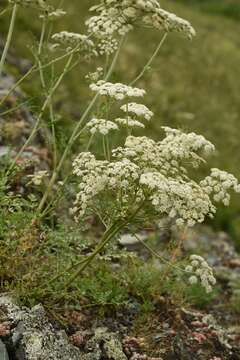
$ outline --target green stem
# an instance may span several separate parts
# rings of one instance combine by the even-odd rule
[[[102,135],[102,139],[103,149],[103,153],[106,161],[107,159],[108,161],[108,156],[107,152],[105,139],[105,135]]]
[[[56,137],[55,124],[55,120],[53,106],[51,102],[49,106],[50,116],[51,124],[52,138],[53,156],[53,167],[55,171],[57,164],[57,146]]]
[[[151,57],[146,64],[142,70],[139,74],[129,85],[132,86],[139,80],[141,79],[147,70],[148,70],[155,58],[158,54],[162,46],[166,39],[168,33],[166,32],[165,32],[161,40]]]
[[[18,7],[18,5],[16,4],[14,4],[11,19],[9,29],[6,42],[2,55],[0,62],[0,78],[1,78],[2,73],[7,55],[10,45],[13,33],[15,23]]]
[[[46,19],[45,17],[43,18],[41,34],[39,43],[38,52],[38,61],[40,76],[41,81],[43,89],[44,90],[46,89],[46,85],[44,77],[42,65],[41,60],[41,55],[43,46],[44,38],[46,30]]]
[[[0,18],[2,16],[10,10],[9,6],[8,8],[5,9],[0,12]]]
[[[142,240],[141,239],[140,237],[135,234],[132,235],[149,251],[152,255],[153,256],[159,259],[163,262],[167,264],[168,266],[176,269],[182,272],[186,272],[185,270],[176,265],[175,265],[170,261],[166,259],[159,254],[147,244]]]
[[[126,222],[119,222],[119,226],[117,222],[115,223],[107,230],[103,236],[102,240],[98,246],[96,248],[93,253],[91,253],[87,258],[83,259],[78,262],[73,264],[68,268],[64,270],[64,274],[69,272],[70,271],[74,268],[78,268],[81,264],[81,267],[73,274],[65,285],[64,286],[66,290],[71,284],[74,279],[82,272],[97,255],[114,236],[125,226]],[[47,286],[51,284],[63,276],[63,273],[61,272],[48,281]]]
[[[125,226],[127,222],[122,222],[118,223],[114,223],[105,233],[100,243],[96,248],[91,255],[88,256],[86,260],[75,273],[74,272],[63,287],[67,290],[72,283],[85,269],[94,259],[102,250],[109,241]]]
[[[30,143],[38,130],[40,122],[41,122],[44,112],[51,101],[53,95],[62,81],[63,78],[67,72],[72,60],[73,56],[73,53],[69,58],[67,63],[63,71],[58,79],[55,84],[50,91],[43,105],[39,115],[31,132],[27,140],[18,153],[12,163],[8,172],[9,173],[13,168],[16,163],[24,151]]]
[[[44,65],[41,66],[41,69],[39,69],[39,68],[36,64],[31,67],[26,74],[22,77],[9,89],[8,93],[4,96],[0,102],[0,106],[4,103],[14,90],[30,75],[35,72],[48,67],[57,62],[62,60],[68,56],[69,56],[74,53],[77,52],[78,48],[79,47],[75,47],[74,49],[61,56],[57,58],[52,60]]]
[[[132,214],[125,220],[120,220],[115,223],[112,225],[110,227],[105,233],[100,243],[96,248],[93,253],[89,255],[84,263],[82,263],[81,267],[72,275],[65,285],[65,289],[67,290],[73,281],[77,278],[102,250],[112,238],[118,234],[120,230],[122,230],[126,225],[131,223],[142,208],[143,207],[145,202],[143,201]]]
[[[144,205],[145,202],[142,202],[133,213],[132,215],[127,218],[127,220],[121,220],[117,221],[112,225],[111,225],[109,229],[105,231],[102,240],[99,245],[95,248],[94,252],[90,254],[87,258],[83,259],[76,263],[71,265],[70,267],[66,269],[62,272],[58,274],[49,281],[46,285],[48,285],[54,282],[64,275],[65,274],[74,268],[78,268],[81,264],[81,266],[70,278],[65,284],[65,289],[68,289],[71,284],[85,269],[94,259],[101,251],[110,240],[121,230],[128,224],[132,221]],[[44,291],[44,289],[40,290]]]
[[[7,99],[10,95],[24,80],[36,69],[36,65],[33,65],[27,72],[24,76],[23,76],[11,87],[7,93],[2,99],[0,102],[0,108],[1,106]]]
[[[85,149],[86,152],[90,150],[89,149],[93,141],[94,135],[95,134],[91,134],[91,135],[86,147],[86,151]]]
[[[51,192],[52,188],[65,160],[66,159],[71,148],[76,139],[76,135],[78,134],[81,127],[83,123],[86,119],[90,112],[94,106],[97,100],[100,95],[97,93],[92,100],[85,111],[77,124],[74,129],[62,156],[56,169],[53,173],[48,186],[44,195],[39,205],[37,210],[37,214],[39,215],[43,209],[44,206],[50,192]],[[115,67],[121,48],[121,46],[123,42],[123,37],[122,39],[119,48],[115,55],[111,65],[105,78],[106,82],[110,77]]]

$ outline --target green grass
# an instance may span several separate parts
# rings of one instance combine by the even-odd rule
[[[240,178],[240,145],[239,140],[240,124],[239,120],[240,108],[239,96],[240,90],[240,73],[239,22],[230,20],[228,15],[229,9],[235,14],[240,6],[237,1],[218,0],[206,1],[179,1],[161,0],[163,7],[191,21],[197,31],[197,36],[191,43],[177,34],[171,34],[164,45],[151,70],[137,85],[146,88],[148,93],[145,99],[146,104],[155,112],[155,118],[147,129],[147,134],[157,138],[161,136],[161,126],[183,127],[186,131],[193,131],[203,134],[216,145],[217,155],[211,159],[210,166],[219,167],[231,172]],[[154,50],[162,34],[157,32],[144,29],[137,31],[129,36],[118,65],[119,65],[113,79],[128,83],[140,70]],[[92,66],[87,66],[81,63],[67,78],[58,95],[60,110],[64,115],[66,122],[71,125],[78,119],[92,95],[84,82],[84,76]],[[26,9],[19,16],[12,48],[14,52],[20,56],[26,57],[31,53],[27,46],[31,40],[38,37],[39,26],[37,18],[30,22]],[[82,31],[82,23],[86,16],[87,8],[96,2],[87,0],[65,2],[65,7],[69,15],[58,23],[56,30]],[[240,237],[234,224],[238,222],[240,211],[239,199],[235,197],[230,209],[226,211],[220,211],[216,224],[225,229],[235,232],[238,242]],[[34,86],[34,80],[25,85],[29,93]],[[7,14],[0,26],[1,30],[6,26]],[[60,137],[66,132],[59,126],[58,131]],[[218,16],[221,11],[222,16]]]
[[[238,0],[177,0],[179,1],[186,5],[190,6],[194,6],[202,11],[210,14],[223,16],[231,18],[235,20],[239,20],[240,18],[240,4]]]

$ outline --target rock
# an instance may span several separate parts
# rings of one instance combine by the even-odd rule
[[[109,332],[107,328],[100,327],[102,328],[96,328],[94,336],[89,340],[87,344],[85,350],[89,353],[82,359],[87,360],[98,360],[102,359],[121,360],[127,360],[127,358],[123,351],[122,345],[116,334]]]
[[[1,339],[0,341],[0,360],[9,360],[9,358],[7,350],[5,345],[2,341]]]
[[[4,309],[10,321],[16,325],[12,330],[12,347],[11,352],[13,352],[15,360],[79,360],[84,359],[78,349],[69,343],[68,337],[64,331],[59,331],[55,330],[47,318],[44,308],[40,305],[36,306],[31,309],[25,308],[21,308],[15,304],[11,297],[6,295],[0,297],[0,308]]]
[[[8,322],[2,322],[4,323],[0,323],[0,337],[5,337],[9,335],[10,333],[10,323]]]
[[[134,236],[130,234],[124,234],[118,239],[120,240],[118,240],[121,245],[126,247],[130,247],[135,245],[139,243],[139,239]]]

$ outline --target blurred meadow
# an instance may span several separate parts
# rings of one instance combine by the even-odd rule
[[[240,125],[239,119],[240,111],[240,103],[239,99],[240,89],[240,4],[238,0],[162,0],[161,5],[165,8],[190,21],[197,31],[197,37],[190,42],[184,38],[170,34],[164,44],[157,58],[145,77],[139,81],[137,85],[149,90],[145,103],[155,112],[155,119],[147,126],[147,133],[157,140],[161,135],[161,125],[167,125],[173,127],[180,127],[187,131],[194,131],[205,136],[216,145],[217,152],[209,166],[219,167],[233,173],[236,177],[240,178],[240,143],[239,139]],[[58,124],[57,132],[60,142],[64,140],[73,125],[78,119],[86,104],[92,98],[84,77],[90,71],[95,69],[79,63],[66,78],[57,95],[57,108],[62,117]],[[160,40],[161,34],[150,30],[141,29],[134,35],[128,36],[117,69],[113,76],[114,81],[129,82],[139,73]],[[18,56],[24,58],[31,56],[31,50],[28,46],[39,34],[40,23],[36,15],[30,20],[28,11],[27,15],[21,10],[11,51]],[[54,26],[53,32],[64,30],[81,32],[88,8],[96,2],[90,0],[61,1],[61,6],[67,9],[68,14]],[[219,210],[215,223],[216,227],[226,230],[232,234],[240,246],[240,205],[236,197],[229,208]],[[25,90],[32,98],[35,105],[38,100],[38,82],[33,77],[23,85]],[[1,18],[1,28],[7,27],[8,15]]]

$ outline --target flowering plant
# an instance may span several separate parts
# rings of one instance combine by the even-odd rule
[[[44,113],[48,111],[51,122],[54,162],[52,173],[49,178],[47,187],[38,206],[36,219],[42,219],[47,202],[54,189],[61,170],[76,140],[83,132],[89,136],[87,143],[73,162],[73,173],[78,184],[75,198],[71,211],[76,222],[84,222],[88,216],[98,216],[106,229],[102,239],[94,251],[76,266],[77,270],[70,278],[68,285],[75,279],[107,244],[125,228],[134,224],[140,216],[142,227],[149,221],[156,223],[165,216],[180,226],[191,226],[204,221],[207,216],[213,217],[216,211],[216,203],[221,202],[225,205],[229,205],[230,189],[240,193],[240,185],[234,176],[218,169],[212,169],[211,174],[201,181],[191,178],[191,168],[197,168],[214,149],[214,145],[200,135],[166,127],[161,127],[166,136],[157,142],[145,136],[134,136],[135,128],[145,128],[145,122],[151,120],[155,114],[144,104],[139,103],[147,91],[134,85],[152,64],[169,32],[179,32],[191,40],[195,35],[195,30],[189,22],[163,9],[157,0],[101,0],[99,4],[90,9],[93,14],[86,22],[86,34],[63,31],[46,36],[46,27],[52,28],[52,21],[66,15],[62,9],[55,9],[42,0],[8,0],[12,7],[12,16],[7,39],[0,63],[0,77],[3,70],[7,53],[11,40],[18,8],[29,5],[39,10],[42,28],[35,64],[29,72],[39,71],[41,83],[45,98],[35,124],[29,137],[14,159],[8,172],[8,176],[21,155],[41,127]],[[94,96],[76,125],[61,156],[57,152],[55,141],[55,123],[53,98],[64,77],[72,68],[74,58],[94,61],[95,57],[106,58],[104,71],[102,66],[86,76],[90,83],[90,89]],[[163,32],[163,36],[153,54],[138,76],[130,84],[112,83],[110,78],[117,62],[126,34],[139,26],[150,27]],[[196,274],[189,278],[191,283],[196,282],[198,274],[207,291],[214,282],[211,271],[202,260],[193,258],[191,268],[185,269]],[[51,83],[49,88],[44,68],[67,57],[66,65],[55,82]],[[125,139],[122,143],[111,143],[110,135],[114,132],[121,132]],[[44,65],[42,51],[50,51],[53,56],[59,51],[60,55]],[[102,138],[102,148],[95,153],[89,151],[96,137]],[[115,117],[110,113],[113,105],[122,111],[122,117]],[[46,173],[42,172],[33,178],[38,185],[46,177]]]

